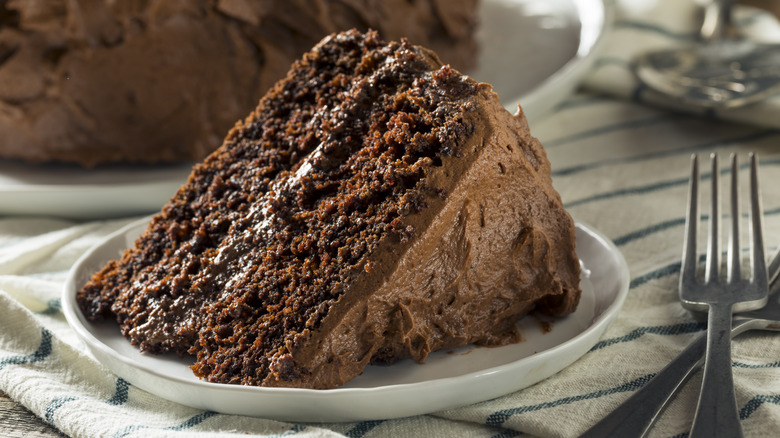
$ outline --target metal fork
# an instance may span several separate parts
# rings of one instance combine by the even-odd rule
[[[751,202],[751,279],[743,278],[741,271],[739,235],[738,169],[736,155],[731,155],[730,229],[726,279],[721,279],[719,273],[720,260],[719,241],[719,171],[716,154],[712,154],[712,191],[704,282],[699,282],[695,271],[698,263],[697,238],[699,215],[699,171],[698,158],[695,154],[692,159],[692,168],[679,292],[683,305],[690,309],[708,312],[707,343],[703,379],[697,408],[690,434],[690,438],[723,436],[728,437],[743,436],[736,403],[731,366],[731,343],[732,313],[762,308],[767,302],[768,284],[761,223],[762,215],[758,191],[757,162],[755,155],[751,154],[750,188]]]
[[[645,436],[677,393],[701,365],[706,348],[706,333],[696,338],[693,342],[646,384],[634,393],[619,406],[585,432],[579,438],[601,438],[605,437],[640,438]],[[733,337],[750,330],[780,331],[780,285],[778,279],[780,272],[780,249],[778,249],[768,267],[770,288],[770,299],[765,307],[735,316],[731,336]]]

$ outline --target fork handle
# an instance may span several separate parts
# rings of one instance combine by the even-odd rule
[[[630,438],[639,438],[645,435],[650,429],[668,403],[700,366],[706,350],[706,333],[701,333],[695,340],[664,368],[660,371],[646,384],[613,411],[584,433],[580,438],[601,438],[607,436]],[[736,322],[731,333],[732,337],[751,329],[765,328],[769,322],[756,319],[749,319]]]
[[[743,437],[737,406],[732,375],[731,346],[731,340],[732,304],[715,303],[710,305],[708,316],[707,343],[703,376],[697,409],[689,437],[693,438],[704,437]]]

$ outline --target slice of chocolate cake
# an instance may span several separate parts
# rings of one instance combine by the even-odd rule
[[[309,53],[260,102],[256,110],[230,132],[223,145],[194,170],[187,183],[152,221],[135,246],[94,276],[76,297],[84,313],[91,319],[116,318],[123,334],[144,351],[196,354],[195,374],[211,382],[314,388],[335,388],[360,374],[369,363],[389,363],[406,357],[422,362],[430,352],[469,344],[496,345],[520,341],[514,322],[534,308],[553,316],[574,312],[580,295],[574,226],[551,183],[549,163],[540,143],[530,135],[523,114],[509,115],[487,83],[479,83],[440,63],[434,53],[406,42],[383,43],[375,34],[352,31],[327,37]]]

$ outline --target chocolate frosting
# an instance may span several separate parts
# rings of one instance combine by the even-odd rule
[[[495,346],[521,341],[515,326],[516,320],[536,308],[550,315],[565,315],[574,311],[579,301],[579,269],[572,218],[562,209],[560,197],[551,185],[549,162],[539,141],[531,136],[521,109],[513,117],[503,108],[489,85],[480,83],[478,112],[475,116],[477,129],[464,147],[465,156],[445,159],[444,165],[428,176],[426,184],[447,196],[430,195],[426,201],[429,206],[418,215],[410,217],[408,223],[422,232],[411,242],[385,240],[383,248],[362,266],[363,271],[338,304],[333,306],[320,329],[307,334],[292,352],[295,363],[305,371],[305,382],[267,379],[264,385],[327,388],[339,386],[360,374],[369,363],[390,362],[407,357],[422,363],[430,352],[470,344]]]
[[[407,37],[413,42],[435,48],[445,60],[460,68],[467,67],[474,59],[475,0],[436,0],[409,2],[405,0],[278,1],[220,0],[169,1],[165,0],[72,0],[31,1],[11,0],[0,2],[0,133],[0,157],[17,158],[33,162],[56,161],[76,163],[87,166],[113,162],[170,162],[200,159],[217,147],[234,122],[248,113],[271,85],[284,76],[292,62],[328,33],[353,27],[377,29],[387,39]]]

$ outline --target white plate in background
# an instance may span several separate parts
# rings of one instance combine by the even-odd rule
[[[469,73],[478,80],[493,84],[505,107],[514,113],[520,102],[531,124],[569,96],[590,68],[610,20],[610,11],[601,0],[482,0],[480,8],[481,22],[477,36],[482,48],[479,58],[480,67]],[[64,165],[30,165],[17,161],[0,160],[0,216],[53,216],[71,219],[99,219],[157,212],[186,180],[192,164],[160,166],[108,166],[89,169]]]
[[[571,94],[590,69],[603,44],[603,39],[612,21],[612,9],[602,0],[484,0],[480,6],[480,17],[482,22],[477,32],[480,48],[477,69],[468,73],[476,79],[493,85],[503,104],[513,114],[520,103],[530,124],[546,115]]]
[[[257,416],[290,421],[355,421],[394,418],[421,414],[468,405],[517,391],[547,378],[573,363],[595,345],[621,308],[628,292],[629,272],[624,258],[610,241],[593,229],[577,223],[577,251],[583,266],[582,297],[576,313],[560,319],[543,318],[551,322],[552,330],[546,333],[540,321],[541,316],[531,315],[519,321],[524,341],[503,347],[483,348],[469,346],[459,349],[432,353],[422,365],[407,359],[388,366],[369,366],[364,373],[341,388],[326,390],[256,387],[210,383],[197,379],[188,367],[193,361],[173,355],[143,355],[121,335],[115,321],[92,323],[86,320],[76,304],[76,293],[92,275],[133,243],[149,222],[147,218],[131,224],[108,237],[85,254],[70,270],[63,294],[63,309],[69,323],[97,359],[118,376],[136,386],[160,397],[193,407],[228,414]]]
[[[0,216],[53,216],[62,218],[82,220],[124,217],[157,212],[169,200],[186,180],[191,171],[192,164],[150,165],[145,166],[123,165],[104,166],[93,169],[84,169],[74,165],[60,165],[56,164],[32,165],[16,161],[0,160]]]

